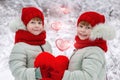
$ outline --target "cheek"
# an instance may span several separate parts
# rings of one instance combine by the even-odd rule
[[[40,28],[43,30],[44,30],[44,26],[42,24]]]
[[[31,26],[27,25],[26,28],[28,31],[31,30]]]
[[[77,32],[80,32],[80,30],[81,29],[77,28]]]
[[[91,34],[91,30],[88,30],[87,33],[89,36]]]
[[[77,30],[77,36],[79,34],[79,30]]]

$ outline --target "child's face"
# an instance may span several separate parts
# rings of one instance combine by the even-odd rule
[[[88,39],[90,37],[91,29],[92,31],[92,27],[89,23],[89,25],[85,25],[81,23],[80,22],[77,28],[77,33],[78,37],[82,40]]]
[[[34,18],[30,20],[27,25],[27,30],[31,33],[35,35],[39,35],[44,29],[44,25],[43,27],[42,22],[40,19],[36,19]]]

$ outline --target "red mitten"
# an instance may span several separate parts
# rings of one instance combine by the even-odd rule
[[[64,74],[64,72],[52,71],[51,74],[51,79],[54,80],[62,80],[62,78]]]
[[[50,73],[52,69],[48,66],[44,65],[40,67],[41,72],[42,76],[42,78],[46,78],[51,76]]]
[[[50,77],[50,71],[53,69],[50,67],[53,62],[55,58],[52,54],[51,56],[51,53],[45,52],[43,52],[39,54],[36,58],[34,62],[34,67],[38,68],[39,66],[40,68],[43,79],[44,78]]]

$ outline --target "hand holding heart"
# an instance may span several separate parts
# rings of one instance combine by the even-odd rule
[[[38,68],[40,67],[41,72],[42,76],[42,78],[50,78],[54,80],[61,80],[62,76],[63,76],[64,72],[68,67],[69,60],[68,59],[66,56],[60,55],[56,57],[54,57],[51,53],[45,52],[43,52],[39,54],[36,58],[34,64],[35,67]]]

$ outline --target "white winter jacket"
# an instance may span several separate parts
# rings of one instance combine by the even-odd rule
[[[41,50],[40,46],[35,46],[31,45],[21,42],[16,44],[15,45],[13,48],[10,56],[9,65],[13,75],[15,78],[15,80],[36,80],[35,75],[34,61],[37,55],[42,52],[42,48]],[[42,45],[42,47],[44,50],[45,51],[52,53],[51,47],[49,43],[47,41],[46,44]]]
[[[65,71],[64,75],[62,80],[105,80],[106,76],[105,78],[106,74],[105,65],[106,63],[104,54],[106,53],[100,48],[98,47],[85,47],[87,48],[80,49],[75,52],[71,58],[69,64],[68,70]]]

